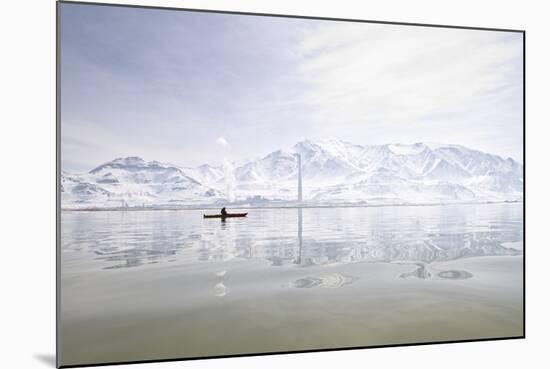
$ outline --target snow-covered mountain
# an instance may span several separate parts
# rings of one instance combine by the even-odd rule
[[[397,144],[362,146],[335,139],[326,139],[315,141],[306,140],[298,143],[288,150],[278,150],[236,169],[237,199],[245,200],[257,197],[290,201],[296,199],[297,167],[296,153],[301,155],[304,195],[305,202],[321,204],[363,203],[378,204],[503,201],[522,200],[523,194],[522,165],[509,158],[507,159],[457,145],[444,145],[419,143],[407,145]]]
[[[363,146],[336,139],[304,140],[290,148],[278,150],[260,158],[217,166],[203,165],[193,168],[144,161],[137,157],[117,159],[104,164],[85,174],[62,174],[63,207],[162,206],[193,206],[218,205],[230,200],[239,205],[283,204],[295,203],[297,197],[298,155],[302,158],[303,202],[310,205],[443,203],[462,202],[519,201],[523,199],[523,166],[516,161],[457,145],[428,144],[422,143]]]
[[[190,177],[194,178],[201,183],[207,185],[218,186],[221,181],[223,181],[224,175],[224,170],[222,166],[215,167],[207,164],[205,164],[194,168],[192,167],[186,167],[182,168],[183,172]]]
[[[204,203],[213,203],[223,199],[223,194],[217,190],[202,184],[184,173],[181,169],[175,166],[154,161],[146,162],[137,156],[117,159],[101,165],[87,173],[78,175],[62,172],[61,179],[62,208],[96,208],[154,206],[162,205],[181,206],[197,205]]]

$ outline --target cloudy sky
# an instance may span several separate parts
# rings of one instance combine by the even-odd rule
[[[62,3],[61,8],[61,57],[62,169],[71,172],[87,171],[102,163],[118,157],[133,156],[187,166],[222,163],[224,157],[234,160],[264,155],[276,149],[290,147],[300,140],[335,137],[359,144],[434,142],[458,144],[522,161],[522,33],[515,33],[234,15],[98,6]]]

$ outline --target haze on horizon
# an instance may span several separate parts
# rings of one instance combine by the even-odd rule
[[[296,19],[87,5],[63,3],[61,7],[61,129],[62,170],[81,173],[117,157],[134,156],[180,165],[221,164],[225,156],[231,160],[261,156],[277,149],[290,147],[300,140],[334,137],[360,145],[395,143],[435,142],[457,144],[523,162],[523,35],[518,33]]]

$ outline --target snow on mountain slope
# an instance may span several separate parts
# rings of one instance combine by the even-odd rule
[[[317,141],[306,140],[298,143],[293,147],[293,151],[301,155],[303,177],[307,179],[332,180],[338,180],[360,169],[356,164],[356,159],[363,149],[361,146],[355,145],[336,139],[325,139]]]
[[[110,162],[103,164],[87,173],[78,175],[63,173],[61,178],[62,208],[102,208],[109,207],[170,206],[210,203],[220,200],[222,195],[219,191],[204,185],[187,175],[178,167],[153,161],[148,163],[139,157],[118,158]]]
[[[235,169],[235,177],[238,182],[271,181],[296,179],[297,171],[297,161],[294,153],[286,150],[278,150],[258,160],[249,162]]]
[[[317,203],[352,203],[356,202],[377,203],[427,203],[519,200],[523,198],[522,166],[517,162],[457,145],[427,144],[421,143],[362,146],[335,139],[326,139],[317,141],[307,140],[298,143],[289,150],[278,150],[261,159],[250,162],[236,169],[238,185],[237,199],[244,200],[259,196],[274,200],[291,201],[296,198],[297,164],[296,154],[301,154],[304,185],[304,200]]]
[[[223,182],[224,172],[223,166],[218,166],[216,167],[206,164],[194,168],[184,167],[180,169],[188,176],[195,179],[202,184],[213,187],[217,187],[222,180]]]
[[[263,157],[237,162],[227,162],[221,166],[202,165],[195,168],[179,167],[154,161],[148,162],[136,157],[120,158],[99,166],[88,173],[77,175],[62,172],[62,207],[186,206],[221,204],[230,200],[242,205],[296,202],[297,195],[298,162],[297,153],[301,158],[302,164],[304,203],[314,205],[339,204],[393,204],[504,201],[519,201],[523,199],[523,166],[516,161],[456,145],[414,143],[363,146],[336,139],[302,140],[289,149],[276,150]]]

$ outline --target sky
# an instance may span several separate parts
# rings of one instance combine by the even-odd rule
[[[301,140],[333,137],[361,145],[428,142],[457,144],[523,162],[523,35],[518,33],[272,17],[221,14],[61,3],[61,170],[76,173],[88,171],[101,164],[119,157],[134,156],[183,166],[220,165],[225,159],[234,160],[262,156],[280,148],[289,148]]]

